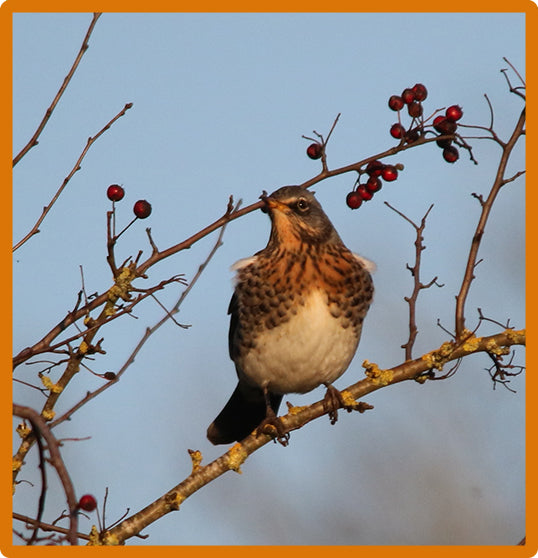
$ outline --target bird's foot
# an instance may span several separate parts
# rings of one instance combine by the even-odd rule
[[[326,393],[323,400],[324,407],[329,416],[331,424],[334,425],[338,419],[338,409],[343,408],[349,412],[355,410],[361,413],[374,407],[364,402],[357,401],[352,397],[350,393],[345,390],[341,392],[330,384],[325,384],[327,389]]]
[[[256,436],[263,434],[271,436],[275,442],[280,443],[283,447],[288,446],[290,435],[285,429],[280,418],[274,413],[270,407],[268,407],[266,417],[259,425],[256,430]]]

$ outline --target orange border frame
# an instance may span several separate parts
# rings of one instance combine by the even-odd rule
[[[316,551],[355,552],[367,553],[368,557],[389,555],[401,557],[448,557],[481,556],[488,558],[511,556],[524,557],[534,556],[538,551],[536,520],[537,481],[533,473],[538,470],[535,448],[532,443],[536,424],[536,412],[530,402],[531,395],[536,393],[536,377],[532,372],[535,355],[530,351],[527,384],[527,541],[525,546],[404,546],[280,547],[279,552],[293,552],[294,556],[307,556]],[[0,60],[2,73],[11,87],[1,87],[3,122],[11,122],[12,28],[12,13],[17,12],[125,12],[126,3],[112,0],[74,3],[60,0],[48,1],[46,6],[35,0],[8,0],[0,6]],[[475,12],[526,13],[527,66],[525,72],[532,101],[534,96],[538,45],[538,6],[530,0],[513,0],[509,3],[499,0],[457,0],[433,7],[431,2],[420,0],[413,2],[413,11],[442,12]],[[35,547],[13,546],[11,528],[11,480],[7,473],[11,459],[11,430],[4,427],[11,424],[11,385],[0,392],[2,467],[0,499],[0,550],[10,557],[21,557],[36,553],[44,555],[58,551],[56,547]],[[196,2],[183,6],[170,0],[161,0],[151,4],[152,11],[217,12],[265,12],[267,5],[251,3],[246,0],[232,0],[223,5],[216,1]],[[9,378],[7,370],[11,368],[11,330],[7,316],[11,316],[11,274],[5,272],[0,275],[2,285],[0,303],[4,326],[0,340],[0,353],[4,378]],[[143,556],[153,551],[176,557],[178,550],[177,546],[123,546],[109,547],[64,547],[58,552],[121,553]],[[327,12],[327,4],[319,0],[274,0],[270,6],[272,12]],[[8,134],[5,129],[0,136],[0,178],[11,203],[11,140],[11,125]],[[194,552],[218,553],[222,556],[247,556],[254,552],[259,556],[266,556],[275,551],[270,547],[191,547]],[[527,284],[532,287],[533,263],[530,257],[537,231],[537,219],[529,219],[527,233]],[[0,222],[0,237],[1,253],[11,255],[11,220],[4,217]],[[535,208],[537,193],[534,183],[534,169],[528,169],[527,203],[530,208]],[[354,12],[361,8],[360,3],[341,0],[336,4],[331,4],[333,11]],[[384,0],[382,9],[364,11],[400,12],[403,4],[394,0]],[[532,312],[536,307],[536,298],[533,289],[528,289],[527,306],[530,310],[531,334],[534,330]],[[149,12],[146,3],[134,0],[128,6],[132,12]],[[533,102],[528,113],[531,132],[538,127]],[[531,134],[528,153],[538,153],[536,138]],[[3,269],[11,271],[11,256]]]

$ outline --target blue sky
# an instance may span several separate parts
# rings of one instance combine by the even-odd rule
[[[331,169],[354,162],[395,145],[388,131],[396,116],[387,106],[388,97],[420,81],[428,87],[425,113],[456,103],[464,108],[463,124],[489,125],[486,92],[495,110],[495,131],[506,140],[519,115],[521,100],[509,94],[501,70],[504,56],[523,73],[525,66],[525,14],[105,14],[100,18],[78,71],[36,146],[14,169],[14,241],[25,235],[75,162],[87,141],[129,101],[134,107],[93,145],[82,165],[36,235],[14,257],[14,351],[18,351],[42,337],[75,303],[82,265],[87,293],[108,289],[111,278],[106,262],[106,187],[113,183],[123,184],[127,197],[117,205],[117,223],[127,224],[134,201],[145,197],[154,207],[150,219],[134,224],[118,243],[118,260],[149,249],[144,229],[149,226],[160,249],[179,242],[223,214],[229,194],[249,205],[262,191],[303,182],[319,172],[319,163],[306,158],[304,134],[327,133],[337,113],[342,113],[327,150]],[[408,383],[381,390],[365,399],[376,408],[363,415],[345,413],[334,428],[324,418],[293,434],[289,448],[269,444],[247,461],[240,476],[231,472],[193,496],[176,512],[147,529],[151,537],[130,544],[514,544],[524,535],[524,376],[511,380],[516,394],[490,384],[487,356],[470,357],[452,380],[423,384]],[[82,409],[56,432],[62,438],[91,436],[90,441],[66,442],[63,451],[78,493],[109,494],[107,514],[111,521],[143,507],[189,475],[188,448],[201,450],[206,463],[223,453],[205,440],[205,430],[231,392],[237,379],[227,352],[228,304],[232,289],[231,263],[264,247],[270,230],[267,216],[256,211],[230,224],[218,253],[182,306],[177,319],[192,326],[187,331],[168,323],[150,340],[120,382]],[[431,203],[435,204],[426,226],[422,271],[425,282],[437,275],[444,286],[421,293],[416,356],[439,346],[448,337],[436,324],[452,329],[454,305],[480,206],[470,193],[488,193],[501,151],[491,140],[470,140],[479,165],[474,165],[462,151],[456,165],[446,164],[434,144],[406,151],[386,162],[403,163],[405,170],[357,211],[349,211],[344,202],[356,176],[344,175],[316,185],[315,193],[349,248],[376,262],[376,294],[355,360],[336,386],[342,388],[360,379],[364,358],[389,368],[403,361],[402,343],[407,339],[407,308],[403,299],[413,288],[405,265],[414,257],[414,230],[382,203],[386,200],[418,222]],[[91,14],[23,14],[13,16],[13,144],[15,153],[29,140],[73,61],[91,19]],[[524,328],[524,179],[504,187],[488,225],[467,307],[469,326],[476,325],[478,307],[490,318]],[[136,308],[136,318],[117,319],[104,332],[106,353],[91,363],[95,372],[119,369],[143,333],[163,312],[149,300]],[[214,234],[155,267],[143,288],[180,272],[190,279],[215,242]],[[34,514],[38,479],[35,456],[29,458],[25,476],[37,486],[19,485],[14,508],[21,513]],[[64,394],[59,414],[103,381],[82,371]],[[16,384],[15,401],[40,408],[42,395]],[[65,505],[59,488],[47,498],[47,519],[53,520]],[[524,151],[519,146],[509,164],[509,174],[524,168]],[[324,392],[318,390],[310,394],[285,398],[299,405],[319,400]],[[16,377],[35,382],[39,365],[19,367]],[[158,299],[170,306],[181,289],[171,288]],[[486,323],[480,331],[484,335],[499,329]],[[82,519],[81,529],[89,530],[92,522]]]

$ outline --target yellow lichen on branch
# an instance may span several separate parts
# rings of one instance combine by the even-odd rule
[[[365,360],[362,365],[365,370],[365,375],[372,380],[375,385],[384,386],[390,384],[393,380],[393,371],[389,369],[387,370],[380,369],[378,365]]]
[[[123,267],[120,273],[116,276],[114,285],[108,290],[108,300],[115,303],[120,298],[126,302],[131,300],[130,292],[132,289],[132,282],[137,276],[135,263],[131,263],[130,265]]]
[[[488,340],[485,345],[488,352],[489,353],[499,356],[506,355],[510,353],[510,347],[502,346],[501,346],[494,340]]]
[[[465,341],[462,346],[463,349],[467,352],[473,352],[477,350],[480,346],[482,339],[483,338],[472,336],[465,340]]]
[[[56,414],[54,410],[50,409],[49,411],[48,409],[46,410],[44,409],[41,414],[44,420],[49,421],[50,421],[54,418]]]
[[[16,428],[17,433],[21,438],[25,438],[31,431],[31,429],[24,423],[20,423]]]
[[[343,404],[348,407],[353,407],[357,405],[357,401],[356,400],[350,392],[346,390],[343,390],[339,393],[342,397]]]
[[[526,329],[516,330],[511,329],[507,329],[503,332],[511,343],[516,344],[525,344]]]
[[[52,393],[60,393],[63,391],[63,387],[57,384],[53,383],[49,376],[40,373],[39,376],[45,388],[49,390]]]
[[[438,370],[442,370],[445,363],[450,360],[450,358],[454,350],[454,342],[444,342],[440,348],[425,354],[421,358],[426,364],[428,368],[434,368]]]
[[[306,406],[295,406],[288,402],[286,402],[287,407],[288,411],[288,414],[292,415],[296,415],[306,408]]]
[[[89,541],[86,546],[101,546],[104,544],[108,544],[101,541],[99,532],[96,526],[94,525],[93,525],[89,534]]]
[[[228,451],[228,468],[240,474],[243,472],[239,468],[248,456],[247,452],[243,447],[241,443],[237,443]]]
[[[188,449],[188,452],[190,456],[192,463],[192,473],[194,473],[199,470],[201,466],[202,456],[201,452],[198,450],[192,450]]]

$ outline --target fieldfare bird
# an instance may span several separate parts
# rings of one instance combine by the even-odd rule
[[[232,267],[236,272],[235,289],[227,312],[231,315],[229,334],[229,354],[235,365],[239,381],[230,399],[208,429],[207,437],[214,444],[224,444],[242,440],[255,429],[269,423],[275,426],[279,441],[286,441],[286,435],[279,431],[278,409],[284,394],[308,392],[323,384],[328,388],[326,402],[340,393],[330,385],[344,373],[356,352],[364,319],[373,298],[373,285],[370,273],[374,265],[350,251],[344,244],[312,192],[297,186],[286,186],[269,195],[262,195],[266,210],[271,218],[271,232],[267,247],[253,256],[239,261]]]

